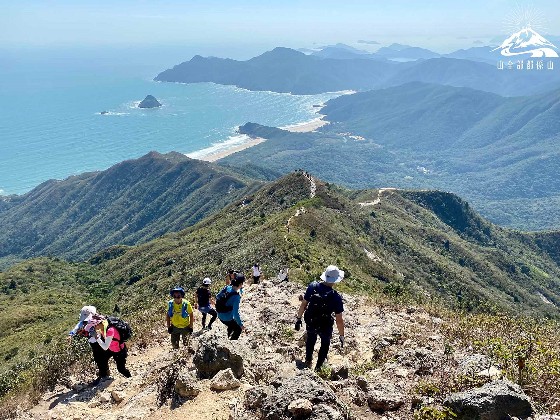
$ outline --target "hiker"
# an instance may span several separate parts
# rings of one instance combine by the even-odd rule
[[[94,331],[89,323],[92,319],[94,315],[101,318],[94,306],[84,306],[81,310],[79,320],[75,327],[68,333],[68,342],[72,341],[73,337],[78,336],[87,337],[92,350],[94,361],[98,369],[98,373],[97,377],[98,379],[108,376],[108,368],[106,361],[105,362],[106,356],[105,351],[100,347],[96,340]]]
[[[240,292],[243,286],[245,279],[243,274],[238,273],[229,286],[224,287],[218,294],[216,297],[216,311],[221,322],[227,326],[227,335],[230,340],[237,340],[242,332],[245,328],[239,314],[239,306],[241,299]]]
[[[260,280],[261,272],[260,268],[258,263],[255,263],[252,268],[253,276],[253,284],[258,284]]]
[[[289,280],[289,268],[287,267],[283,267],[285,268],[281,269],[277,277],[278,281],[281,282],[288,282]]]
[[[181,287],[177,287],[170,290],[170,295],[172,298],[168,303],[166,318],[168,332],[171,336],[171,341],[173,349],[179,349],[179,345],[180,337],[182,336],[184,346],[188,346],[189,338],[193,331],[194,317],[192,308],[189,302],[184,299],[185,295],[185,290]]]
[[[109,324],[108,320],[94,319],[90,322],[93,328],[92,329],[95,333],[96,342],[104,352],[104,370],[105,374],[101,377],[108,377],[109,373],[108,360],[112,357],[116,363],[117,369],[124,377],[129,378],[131,377],[131,373],[126,367],[126,360],[128,352],[128,349],[125,342],[121,340],[121,336],[117,328]]]
[[[202,328],[210,330],[212,329],[212,325],[215,320],[217,316],[216,310],[212,308],[211,304],[213,303],[212,300],[211,292],[209,288],[211,284],[211,279],[207,277],[203,280],[202,287],[199,287],[196,292],[194,302],[195,300],[195,309],[198,309],[202,314]],[[209,323],[207,328],[206,326],[206,319],[208,314],[212,315]]]
[[[233,278],[234,280],[236,275],[234,271],[235,270],[229,269],[227,274],[226,277],[226,286],[231,284],[231,280],[232,282]]]
[[[315,368],[315,370],[319,370],[325,361],[328,353],[333,330],[334,321],[332,314],[334,313],[340,341],[342,348],[344,345],[344,323],[342,315],[343,309],[343,305],[342,298],[338,292],[333,289],[333,285],[340,282],[344,277],[344,271],[340,270],[335,265],[329,265],[320,277],[323,282],[313,282],[309,285],[301,302],[296,321],[295,328],[298,332],[302,324],[302,315],[306,312],[304,317],[307,333],[305,365],[311,369],[314,348],[318,335],[321,340],[321,344]]]

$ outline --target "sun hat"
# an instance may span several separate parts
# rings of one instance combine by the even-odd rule
[[[96,308],[93,306],[85,306],[80,310],[80,315],[79,322],[89,321],[92,317],[94,315],[97,313]]]
[[[337,266],[331,265],[329,265],[325,270],[325,272],[321,274],[320,278],[327,283],[337,283],[341,281],[344,277],[344,271],[340,270]]]
[[[203,279],[203,284],[206,285],[210,285],[211,283],[211,279],[207,277]]]
[[[170,294],[172,298],[175,292],[179,292],[182,296],[183,297],[185,296],[185,292],[183,288],[178,286],[170,290]]]

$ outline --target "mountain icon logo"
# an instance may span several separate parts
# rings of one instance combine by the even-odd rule
[[[530,57],[539,57],[558,58],[559,56],[556,51],[557,47],[530,27],[526,27],[512,35],[499,46],[491,51],[501,50],[501,55],[509,57],[523,55],[530,55]]]

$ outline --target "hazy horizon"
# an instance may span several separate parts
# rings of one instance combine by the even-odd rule
[[[545,35],[560,33],[560,12],[555,2],[546,0],[528,3],[502,0],[476,0],[452,4],[443,0],[434,0],[420,3],[409,0],[397,0],[390,4],[363,0],[351,0],[343,6],[337,1],[301,1],[289,0],[273,5],[251,0],[231,2],[212,0],[201,2],[168,1],[164,3],[121,1],[116,4],[106,1],[91,3],[77,3],[69,0],[44,2],[25,0],[4,5],[0,20],[3,30],[0,34],[0,49],[45,48],[89,48],[110,47],[119,48],[158,47],[197,49],[205,55],[225,55],[235,58],[246,58],[277,46],[297,48],[312,48],[340,42],[371,51],[395,42],[427,48],[443,54],[458,49],[490,44],[493,38],[508,35],[508,28],[520,10],[528,11]]]

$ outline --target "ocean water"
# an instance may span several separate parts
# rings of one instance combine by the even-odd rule
[[[153,150],[160,152],[176,151],[194,157],[223,150],[243,143],[247,138],[236,134],[237,127],[249,121],[272,126],[288,126],[317,118],[313,105],[324,102],[338,94],[302,96],[269,92],[252,92],[239,88],[208,83],[192,84],[157,83],[150,80],[160,71],[189,57],[178,58],[172,57],[156,61],[135,52],[127,59],[126,54],[89,52],[64,52],[10,51],[0,69],[0,95],[2,102],[0,117],[0,195],[23,194],[48,179],[62,179],[75,174],[104,169],[123,160],[139,157]],[[163,104],[162,108],[145,110],[137,108],[137,104],[148,94],[152,94]]]

